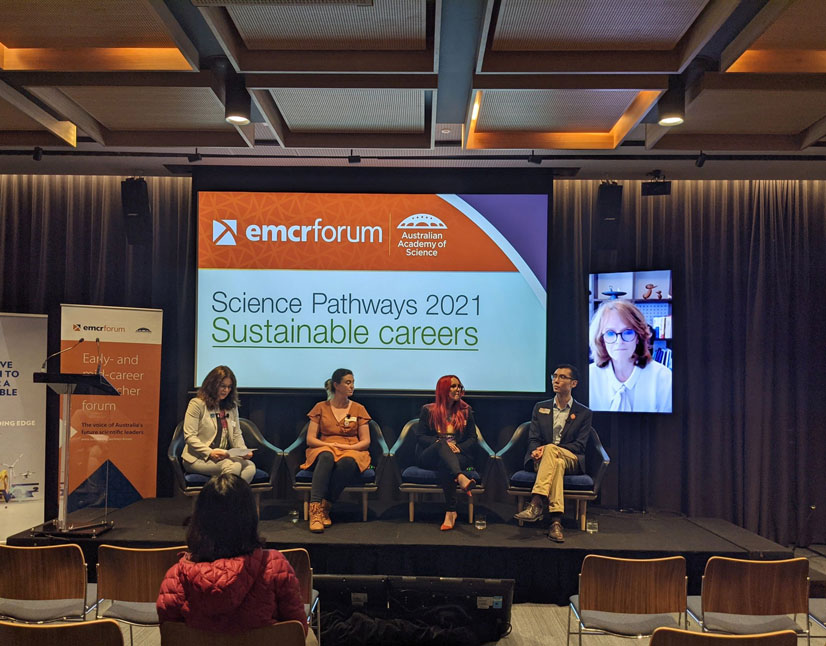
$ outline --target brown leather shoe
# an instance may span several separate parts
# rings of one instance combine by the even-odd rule
[[[331,502],[325,499],[323,499],[320,504],[321,504],[322,522],[324,528],[328,528],[332,526],[332,522],[329,514],[332,506]]]
[[[311,532],[318,533],[322,533],[324,530],[322,510],[321,503],[313,503],[311,502],[309,506],[309,528]]]
[[[564,543],[564,535],[562,529],[562,523],[558,520],[554,520],[551,525],[548,535],[548,539],[554,542],[560,543]]]
[[[542,506],[530,503],[524,510],[515,514],[513,518],[519,521],[526,522],[536,522],[542,520],[544,515]]]

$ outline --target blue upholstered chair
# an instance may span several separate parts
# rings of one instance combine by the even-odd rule
[[[373,419],[368,423],[371,439],[370,447],[371,463],[370,467],[361,473],[356,475],[352,483],[344,489],[345,493],[355,492],[361,494],[362,508],[362,520],[366,522],[368,514],[368,494],[377,491],[386,460],[389,454],[388,447],[379,425]],[[309,516],[309,502],[313,473],[313,468],[301,470],[300,465],[305,461],[306,449],[306,438],[309,422],[307,422],[294,442],[284,450],[283,455],[292,483],[293,489],[301,494],[303,498],[303,517],[306,521]]]
[[[399,490],[408,495],[409,521],[413,523],[415,515],[415,502],[420,494],[441,494],[442,490],[439,484],[436,471],[428,470],[416,466],[415,448],[416,444],[415,434],[419,419],[415,418],[406,423],[390,452],[392,458],[398,469],[401,482]],[[474,498],[484,493],[492,463],[496,458],[495,454],[486,442],[477,425],[477,442],[473,449],[473,470],[465,473],[468,477],[476,480],[477,486],[473,490],[473,496],[468,497],[469,522],[473,524],[474,506]]]
[[[253,461],[256,465],[256,472],[250,485],[256,498],[256,503],[260,515],[260,497],[264,492],[271,491],[276,483],[277,475],[283,456],[282,450],[268,442],[263,436],[258,428],[251,420],[243,418],[239,420],[244,441],[247,447],[257,449],[253,454]],[[182,421],[177,425],[169,446],[167,455],[178,490],[186,496],[197,496],[210,477],[199,474],[189,473],[184,470],[181,459],[185,442]]]
[[[605,451],[595,430],[591,428],[590,435],[585,451],[586,470],[584,474],[564,475],[564,498],[576,501],[576,516],[579,520],[581,530],[585,531],[587,511],[587,503],[596,499],[606,470],[611,460]],[[524,508],[525,502],[531,495],[531,490],[536,478],[535,472],[524,469],[524,458],[527,451],[530,422],[524,422],[515,431],[511,439],[497,454],[502,460],[507,478],[507,494],[517,497],[517,512]]]

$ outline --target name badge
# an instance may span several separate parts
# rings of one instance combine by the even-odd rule
[[[549,414],[551,413],[551,409],[547,408],[539,408],[538,411],[538,413],[543,414]]]

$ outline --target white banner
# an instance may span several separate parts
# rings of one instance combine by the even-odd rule
[[[0,540],[44,521],[45,434],[46,386],[33,383],[33,373],[39,369],[47,351],[47,317],[43,315],[0,313]]]

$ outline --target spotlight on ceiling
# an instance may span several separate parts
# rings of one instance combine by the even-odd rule
[[[35,161],[41,161],[43,156],[43,148],[38,146],[34,148],[32,158]]]
[[[202,156],[198,151],[197,147],[194,153],[187,156],[189,162],[192,163],[198,162],[202,160]]]
[[[707,160],[707,156],[701,150],[695,162],[695,166],[699,168],[703,167],[705,163]]]
[[[235,125],[249,125],[251,117],[251,99],[246,87],[244,78],[240,75],[229,73],[226,78],[225,83],[225,120],[229,123]]]
[[[350,154],[347,159],[348,163],[353,164],[357,164],[361,162],[361,157],[358,155],[354,154],[352,148]]]
[[[657,103],[658,113],[658,125],[669,127],[683,124],[685,116],[685,87],[682,80],[679,76],[673,75],[669,77],[669,88]]]
[[[542,157],[535,155],[535,152],[532,150],[531,154],[527,157],[527,162],[533,164],[540,165],[543,161]]]

